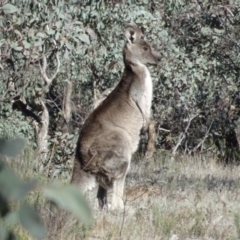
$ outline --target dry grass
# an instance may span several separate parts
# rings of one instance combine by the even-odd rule
[[[159,152],[155,159],[147,162],[142,160],[136,155],[127,178],[124,198],[125,202],[125,209],[121,211],[102,211],[98,210],[96,197],[96,189],[86,194],[92,208],[95,221],[91,228],[87,228],[80,223],[72,216],[63,212],[57,212],[47,203],[39,197],[34,197],[35,204],[49,229],[49,239],[68,239],[76,240],[80,239],[91,240],[101,239],[104,240],[127,239],[131,240],[146,239],[154,240],[165,239],[175,240],[198,239],[240,239],[240,166],[224,167],[216,163],[213,157],[209,156],[199,157],[179,156],[174,163],[170,163],[170,157],[163,152]]]

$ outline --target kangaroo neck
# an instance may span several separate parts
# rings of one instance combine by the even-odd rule
[[[139,79],[142,79],[146,72],[146,71],[149,72],[147,67],[143,64],[138,61],[126,60],[125,58],[124,61],[125,66],[121,82],[120,82],[123,88],[125,89],[130,87],[134,81],[139,81]]]

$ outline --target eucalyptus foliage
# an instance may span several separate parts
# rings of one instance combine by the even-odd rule
[[[11,104],[12,99],[8,95],[8,83],[10,78],[14,80],[16,90],[20,95],[35,112],[42,114],[36,102],[41,93],[46,91],[46,101],[50,117],[49,141],[50,149],[49,157],[53,170],[51,174],[55,176],[61,174],[67,177],[70,168],[69,163],[73,154],[77,136],[81,125],[91,109],[93,88],[97,88],[100,92],[114,85],[120,80],[123,68],[122,51],[125,42],[123,34],[124,28],[127,23],[134,22],[146,28],[147,38],[160,53],[162,58],[159,68],[151,69],[154,85],[153,116],[156,123],[157,138],[157,147],[172,150],[177,146],[179,151],[190,153],[212,151],[226,161],[237,160],[239,148],[236,135],[237,135],[239,110],[239,40],[240,12],[238,0],[223,0],[215,2],[208,0],[191,2],[184,0],[101,1],[49,0],[7,0],[0,3],[0,42],[1,52],[0,91],[1,98],[0,111],[0,129],[5,129],[5,135],[12,135],[21,132],[32,144],[35,140],[32,125],[18,114],[12,113]],[[59,121],[62,117],[62,110],[63,89],[67,80],[73,81],[72,107],[73,111],[68,135],[64,135],[59,128]],[[56,69],[56,54],[58,54],[61,63],[60,70],[49,89],[45,89],[43,80],[39,70],[39,65],[43,55],[47,56],[48,67],[47,74],[51,75]],[[20,126],[15,130],[14,125]],[[67,141],[66,148],[62,147]],[[46,167],[43,163],[42,170]]]
[[[240,61],[239,48],[239,33],[240,7],[237,1],[219,1],[216,3],[209,1],[200,1],[196,3],[185,1],[165,1],[165,14],[163,18],[165,25],[164,39],[168,38],[169,40],[164,47],[165,56],[162,62],[163,66],[161,69],[161,83],[156,86],[155,91],[155,103],[159,103],[153,106],[161,111],[155,110],[155,114],[162,113],[159,117],[162,121],[162,126],[169,129],[172,137],[180,132],[185,132],[187,124],[192,117],[196,115],[186,133],[186,137],[181,146],[184,151],[196,151],[197,146],[206,151],[211,145],[199,144],[207,139],[215,143],[219,152],[224,155],[226,161],[238,160],[239,146],[236,137],[238,125],[239,113],[239,65]],[[168,138],[170,146],[177,144],[178,138]],[[229,156],[228,151],[237,153],[237,156]],[[165,144],[167,139],[162,139]],[[159,134],[161,139],[161,130]]]

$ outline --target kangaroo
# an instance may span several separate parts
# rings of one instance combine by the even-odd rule
[[[126,43],[123,49],[123,56],[125,68],[121,80],[114,89],[99,106],[93,110],[83,125],[77,144],[72,177],[71,182],[77,184],[83,192],[92,188],[97,181],[99,185],[97,196],[100,209],[107,205],[107,192],[109,188],[113,188],[111,208],[124,208],[123,197],[125,179],[130,167],[131,158],[133,153],[137,150],[140,138],[140,133],[142,129],[147,129],[151,116],[152,88],[152,82],[149,70],[145,64],[152,64],[156,65],[160,59],[159,54],[152,49],[149,43],[145,41],[142,29],[135,26],[127,26],[125,30]]]

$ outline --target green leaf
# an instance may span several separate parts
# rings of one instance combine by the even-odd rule
[[[23,49],[22,46],[19,46],[18,43],[14,42],[12,42],[10,46],[12,46],[10,47],[16,51],[21,51]]]
[[[22,35],[20,31],[16,29],[15,28],[14,32],[21,37],[22,37]]]
[[[46,237],[47,233],[46,229],[44,225],[41,221],[36,212],[31,206],[25,204],[20,208],[19,213],[19,217],[21,225],[27,230],[35,237],[38,238],[42,238]]]
[[[1,225],[0,226],[0,239],[3,240],[7,240],[11,239],[15,240],[16,239],[10,231],[5,227]]]
[[[41,92],[42,88],[41,86],[37,86],[33,89],[35,89],[35,91],[39,92],[40,90]]]
[[[74,25],[82,25],[84,24],[80,21],[76,21],[75,20]]]
[[[22,51],[23,49],[24,48],[20,46],[18,47],[12,48],[16,51]]]
[[[41,32],[38,32],[36,35],[37,37],[44,38],[46,37],[46,34]]]
[[[75,137],[74,136],[73,134],[69,134],[68,136],[67,134],[67,139],[71,139]]]
[[[18,11],[18,8],[15,6],[11,4],[5,4],[5,6],[4,4],[2,8],[5,14],[11,14]]]
[[[24,42],[22,42],[25,48],[28,49],[32,46],[31,45],[28,41],[24,40],[22,41]]]
[[[55,34],[55,30],[51,29],[50,28],[47,32],[48,35],[54,35]]]
[[[19,211],[11,211],[7,216],[3,218],[4,224],[8,227],[10,227],[16,224],[19,224]]]
[[[55,36],[55,40],[58,40],[60,36],[60,33],[58,32],[56,32]]]
[[[57,21],[55,24],[57,28],[61,28],[62,26],[62,21]]]
[[[86,31],[91,38],[93,39],[97,39],[97,36],[95,32],[92,28],[87,28]]]
[[[61,132],[55,132],[55,135],[58,136],[62,136],[63,133]]]
[[[212,31],[211,30],[209,27],[202,27],[201,30],[202,35],[206,36],[210,35]]]
[[[41,40],[37,41],[35,41],[34,44],[35,48],[36,47],[43,45],[43,41]],[[40,56],[35,57],[38,58]],[[32,56],[33,56],[33,55],[32,54]]]
[[[63,41],[62,39],[60,42],[60,48],[63,47],[63,46],[65,43],[64,39]]]
[[[3,139],[0,138],[0,154],[5,155],[11,157],[13,157],[21,153],[25,146],[25,140],[21,138],[17,138],[9,140]]]
[[[5,39],[1,39],[0,42],[0,47],[5,43]]]
[[[7,169],[4,169],[0,171],[0,185],[1,193],[2,193],[4,197],[9,198],[13,200],[21,200],[25,198],[29,191],[31,191],[36,185],[36,180],[33,180],[29,182],[24,182],[19,179],[13,172]]]
[[[73,45],[68,41],[65,42],[67,48],[70,50],[74,49],[73,48]]]
[[[0,191],[0,204],[1,202],[0,207],[0,217],[1,215],[4,219],[4,216],[8,215],[10,210],[7,200],[4,196],[3,197]],[[2,168],[1,166],[0,169]]]
[[[86,43],[89,44],[90,44],[89,36],[87,34],[81,33],[83,34],[79,34],[78,37],[81,41]]]
[[[76,186],[72,185],[65,186],[61,186],[57,184],[52,184],[48,186],[46,186],[43,190],[43,192],[46,197],[54,202],[61,208],[69,211],[73,213],[84,222],[87,224],[91,224],[92,220],[91,216],[91,212],[89,206],[88,206],[84,197]]]

